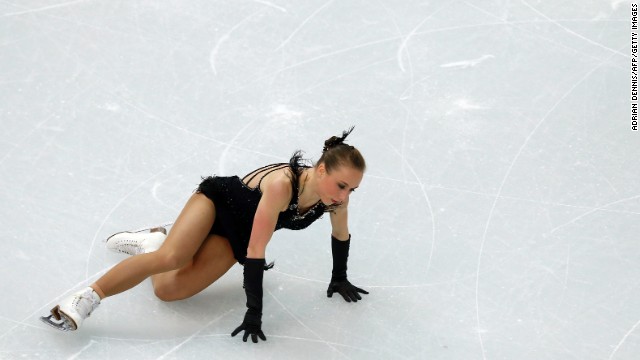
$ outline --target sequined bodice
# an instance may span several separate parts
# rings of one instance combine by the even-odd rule
[[[304,229],[324,214],[326,206],[320,201],[307,210],[303,213],[299,213],[299,178],[303,170],[309,167],[300,164],[300,159],[295,157],[288,163],[283,163],[273,164],[257,169],[250,173],[241,180],[243,187],[248,191],[246,200],[250,202],[253,209],[257,209],[257,206],[262,195],[260,188],[261,181],[269,173],[289,167],[291,170],[292,197],[286,210],[280,213],[277,221],[275,231],[284,228],[294,230]],[[247,186],[256,176],[260,176],[260,180],[255,188]]]

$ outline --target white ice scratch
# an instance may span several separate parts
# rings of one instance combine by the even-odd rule
[[[122,203],[145,184],[167,171],[174,168],[179,165],[188,161],[199,155],[199,152],[192,155],[152,175],[140,183],[136,186],[117,202],[111,209],[104,218],[102,222],[96,231],[93,239],[91,243],[89,252],[87,256],[85,275],[85,277],[88,277],[89,265],[92,252],[96,241],[99,235],[107,221],[110,218],[114,211],[120,207]]]
[[[304,26],[319,13],[324,9],[334,2],[336,0],[330,0],[322,6],[315,11],[308,17],[291,33],[289,37],[280,44],[275,50],[276,51],[277,51],[286,45]]]
[[[273,8],[277,9],[283,12],[287,12],[287,10],[285,8],[281,7],[269,2],[265,1],[258,0],[254,0],[254,2],[255,2],[266,5]]]
[[[425,277],[429,272],[430,266],[431,264],[435,246],[436,238],[436,229],[434,213],[432,207],[429,197],[422,182],[412,166],[408,162],[405,157],[400,154],[396,148],[390,143],[387,141],[388,146],[394,150],[398,154],[416,179],[419,185],[419,187],[424,197],[431,217],[432,231],[432,239],[430,251],[425,272]]]
[[[39,314],[42,315],[45,315],[41,313],[52,304],[51,303],[47,303],[34,311],[30,314],[20,321],[16,322],[16,325],[10,328],[1,335],[0,334],[0,339],[2,339],[9,334],[13,334],[16,327],[21,326],[31,326],[26,323],[27,320],[31,319]],[[90,277],[83,279],[78,283],[74,285],[70,288],[63,292],[64,295],[84,284],[86,285],[89,280],[96,278],[106,272],[110,267],[107,267],[95,273]],[[44,323],[42,326],[45,327]]]
[[[622,345],[626,340],[630,334],[634,332],[637,327],[640,326],[640,321],[638,321],[623,337],[614,349],[609,357],[609,360],[612,360],[616,353]]]
[[[226,312],[215,318],[202,327],[196,332],[167,352],[158,358],[158,360],[160,360],[166,358],[167,356],[181,348],[182,346],[190,341],[195,338],[197,338],[197,335],[214,323],[216,322],[225,316],[229,313],[233,311],[234,310],[230,310]]]
[[[310,87],[306,88],[291,96],[286,99],[286,102],[296,98],[301,95],[334,81],[370,68],[384,63],[392,61],[394,57],[389,58],[374,62],[363,66],[353,70],[339,75],[329,79],[317,83]]]
[[[487,237],[488,232],[498,200],[501,195],[507,180],[513,168],[531,139],[540,127],[555,110],[571,93],[597,70],[614,55],[609,56],[609,57],[589,71],[566,92],[546,113],[527,137],[519,149],[505,174],[491,208],[483,234],[478,255],[476,274],[475,297],[476,317],[479,341],[482,352],[483,359],[486,360],[486,354],[482,337],[479,304],[479,284],[480,274],[483,252]]]
[[[427,184],[428,188],[451,191],[493,198],[497,197],[500,199],[513,200],[548,206],[556,206],[587,210],[598,211],[622,214],[636,215],[640,215],[640,212],[625,210],[616,210],[603,208],[612,204],[596,207],[582,206],[556,202],[543,201],[512,196],[500,195],[496,193],[488,193],[438,185]],[[364,174],[366,179],[371,178],[400,183],[406,185],[420,185],[419,181],[412,181],[368,174]],[[625,202],[630,199],[624,199]]]
[[[592,40],[584,36],[579,34],[564,26],[555,20],[550,18],[541,12],[530,5],[526,1],[522,0],[522,3],[536,13],[541,16],[545,19],[561,28],[567,32],[594,45],[602,48],[614,53],[615,54],[620,55],[624,57],[628,57],[628,55],[624,54],[617,50],[610,48]]]
[[[372,353],[376,353],[376,351],[370,348],[366,348],[348,345],[339,343],[331,342],[326,342],[328,341],[314,339],[298,337],[279,335],[274,335],[270,334],[269,336],[272,338],[277,338],[293,340],[302,341],[312,342],[325,344],[329,344],[353,349],[367,352]]]
[[[215,64],[218,53],[220,48],[223,43],[227,41],[232,33],[253,17],[263,11],[262,10],[255,12],[245,18],[235,25],[226,33],[220,38],[212,50],[210,54],[210,64],[214,75],[217,75],[217,72]]]
[[[176,129],[184,132],[190,135],[204,139],[216,143],[216,144],[228,146],[248,152],[259,155],[275,159],[281,159],[273,154],[264,153],[244,147],[235,146],[230,142],[221,141],[216,139],[188,129],[184,127],[175,124],[163,118],[148,111],[144,108],[135,104],[128,100],[122,97],[120,98],[125,104],[147,116],[151,119],[158,121]],[[111,94],[114,96],[119,97],[117,94]]]
[[[395,36],[386,38],[352,46],[347,48],[338,50],[331,52],[322,54],[312,58],[284,67],[269,74],[257,77],[246,83],[240,86],[235,90],[230,92],[231,95],[238,93],[243,89],[254,83],[257,83],[265,79],[273,77],[279,74],[292,69],[317,61],[337,55],[359,49],[392,41],[397,40],[400,36]]]
[[[28,14],[46,11],[51,9],[70,6],[75,4],[84,2],[88,2],[88,0],[75,0],[77,1],[72,1],[43,7],[16,12],[8,13],[1,15],[0,16],[1,17],[6,17],[20,15]]]
[[[403,73],[405,70],[402,59],[402,54],[406,51],[407,45],[410,39],[425,22],[430,19],[446,6],[449,4],[445,4],[439,8],[431,14],[425,18],[406,36],[404,38],[397,52],[398,65]]]
[[[267,291],[272,298],[295,320],[306,329],[316,336],[319,340],[319,341],[343,356],[348,359],[348,356],[335,347],[333,344],[325,340],[316,332],[305,324],[300,320],[285,306],[279,300],[271,291],[267,289]]]
[[[458,61],[450,63],[440,65],[440,67],[446,68],[453,67],[457,67],[464,68],[473,67],[488,59],[494,58],[494,56],[489,54],[487,55],[483,55],[477,59]]]
[[[88,344],[79,351],[68,358],[68,360],[72,360],[75,359],[82,353],[93,345],[97,343],[96,341],[92,340],[90,340],[89,344]]]
[[[224,168],[226,160],[227,155],[230,149],[240,136],[247,129],[256,122],[259,118],[257,118],[248,123],[235,135],[224,149],[221,154],[219,160],[219,170],[220,174],[224,174],[225,172],[225,168]]]
[[[604,208],[614,205],[639,198],[640,198],[640,194],[635,196],[615,201],[604,205],[599,207],[594,208],[587,212],[581,215],[576,217],[565,223],[555,227],[548,233],[551,234],[559,229],[571,224],[597,211],[602,210],[607,210]]]

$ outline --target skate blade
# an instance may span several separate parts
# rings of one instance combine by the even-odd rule
[[[73,331],[77,329],[75,322],[65,314],[59,310],[59,306],[55,306],[51,311],[51,315],[40,317],[40,320],[46,324],[58,330],[66,332],[69,331]]]
[[[163,226],[157,226],[159,227],[147,228],[140,230],[123,231],[115,233],[106,238],[103,242],[107,242],[113,237],[117,235],[126,233],[127,234],[131,234],[143,232],[147,231],[150,233],[160,232],[164,234],[165,235],[167,235],[167,231],[165,227]]]

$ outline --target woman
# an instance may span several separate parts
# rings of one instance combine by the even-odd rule
[[[349,196],[360,184],[366,167],[364,159],[358,149],[343,142],[353,129],[353,126],[340,137],[332,137],[326,141],[322,156],[314,167],[304,166],[300,151],[296,152],[288,163],[268,165],[253,171],[241,180],[237,177],[210,177],[203,180],[178,217],[167,237],[163,228],[147,233],[118,233],[108,239],[107,246],[114,250],[134,255],[119,263],[89,287],[69,297],[53,308],[50,315],[41,319],[60,330],[76,330],[99,304],[101,300],[132,288],[151,275],[156,297],[166,301],[185,299],[198,293],[213,283],[229,270],[236,261],[244,265],[244,285],[247,298],[247,310],[242,324],[233,332],[232,337],[244,330],[243,342],[251,335],[253,343],[258,343],[257,337],[267,340],[261,329],[263,272],[274,265],[265,265],[265,249],[275,230],[282,228],[297,230],[304,229],[325,213],[330,211],[333,264],[332,278],[327,293],[328,298],[338,291],[347,302],[361,300],[359,293],[369,293],[350,284],[346,274],[350,240],[347,222],[347,211]]]

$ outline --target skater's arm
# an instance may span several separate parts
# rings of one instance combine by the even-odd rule
[[[347,207],[348,209],[349,198],[347,198],[340,206],[330,213],[330,217],[332,228],[332,236],[340,240],[346,240],[349,238],[348,221],[348,214]]]
[[[331,214],[332,234],[331,239],[331,243],[333,262],[332,276],[327,292],[327,296],[330,297],[337,292],[348,302],[356,302],[363,299],[360,294],[368,294],[368,292],[353,285],[347,278],[347,265],[351,240],[351,236],[349,232],[347,224],[348,220],[347,211],[348,199]]]
[[[264,259],[266,247],[275,230],[276,225],[280,212],[287,207],[291,197],[291,184],[287,178],[283,180],[276,180],[264,185],[262,190],[263,194],[257,208],[254,219],[249,243],[247,251],[247,258],[256,259]]]

